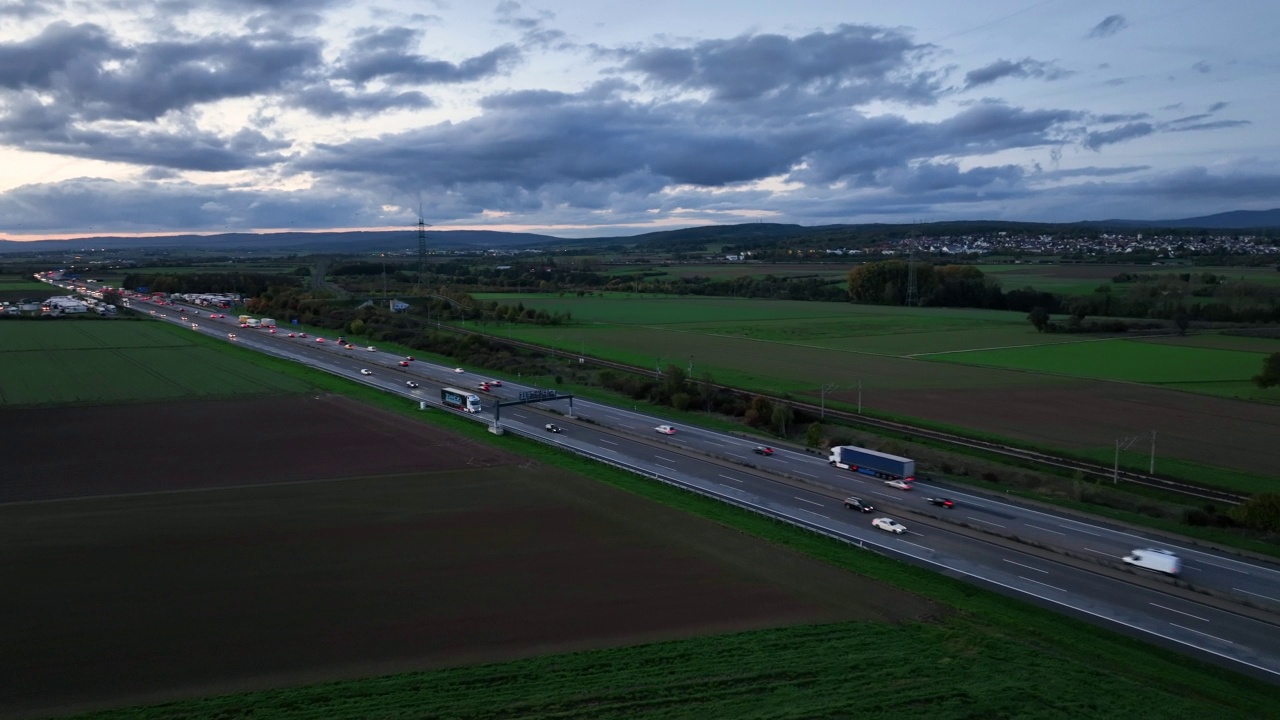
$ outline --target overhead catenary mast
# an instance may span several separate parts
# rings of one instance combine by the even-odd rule
[[[421,201],[419,202],[418,225],[418,257],[419,263],[417,276],[418,294],[421,294],[421,289],[422,279],[425,272],[426,240],[426,229],[427,225],[424,220]]]

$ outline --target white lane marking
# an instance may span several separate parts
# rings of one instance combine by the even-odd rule
[[[673,468],[667,467],[660,465],[655,464],[655,466],[664,470],[671,472],[675,472],[677,471]]]
[[[1005,526],[989,521],[979,518],[971,516],[965,516],[969,519],[979,522],[995,526],[996,527],[1004,528]]]
[[[1185,615],[1204,622],[1208,622],[1210,620],[1162,605],[1152,602],[1149,605],[1169,611]]]
[[[1193,570],[1202,572],[1203,568],[1186,563],[1182,563],[1184,568]]]
[[[804,502],[822,507],[822,503],[817,502],[798,497],[799,496],[792,496],[796,499]]]
[[[743,480],[726,475],[720,474],[719,477],[727,479],[736,482],[741,483],[745,482]]]
[[[1024,580],[1048,587],[1065,593],[1066,591],[1061,588],[1023,576],[1019,575],[1018,577]]]
[[[745,456],[733,453],[726,453],[727,456],[735,458],[744,459],[745,459]]]
[[[930,552],[934,552],[932,549],[906,540],[901,540],[903,543],[917,547]]]
[[[614,445],[618,445],[618,443],[611,441],[600,439],[599,441],[606,444]]]
[[[867,492],[883,496],[884,497],[894,497],[894,496],[881,492],[874,490],[867,490]]]
[[[833,519],[830,516],[801,508],[797,508],[798,511],[807,513],[814,516],[823,518],[825,520],[829,520]]]
[[[1243,570],[1240,570],[1220,564],[1207,562],[1205,563],[1224,569],[1246,575],[1251,575],[1251,573]]]
[[[1084,550],[1098,554],[1110,557],[1115,557],[1112,553],[1100,551],[1090,548],[1081,546]]]
[[[662,456],[655,455],[655,459],[673,463],[676,462],[675,460]]]
[[[815,478],[819,476],[817,476],[806,472],[795,470],[790,471],[796,474],[802,475]]]
[[[1060,525],[1058,526],[1072,531],[1080,533],[1097,537],[1107,537],[1101,534],[1087,531],[1076,528],[1072,528],[1064,525]]]
[[[1042,531],[1065,536],[1066,533],[1053,530],[1029,523],[1025,523],[1027,527],[1034,528]]]
[[[1232,642],[1206,633],[1173,623],[1168,623],[1172,626],[1211,638],[1227,644],[1236,645]],[[1245,664],[1250,664],[1246,662]]]
[[[1280,599],[1273,598],[1268,596],[1237,588],[1232,588],[1232,590],[1243,593],[1263,598],[1270,601],[1280,603]]]
[[[1049,571],[1038,568],[1013,561],[1006,559],[1001,559],[1005,562],[1046,574],[1049,574]]]

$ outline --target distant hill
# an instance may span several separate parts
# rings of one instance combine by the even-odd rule
[[[998,232],[1053,232],[1080,228],[1116,229],[1165,228],[1239,230],[1244,229],[1280,229],[1280,209],[1261,211],[1234,211],[1199,217],[1167,220],[1136,220],[1118,219],[1069,223],[1041,223],[1006,221],[947,221],[913,224],[845,224],[814,226],[773,223],[750,223],[693,227],[627,236],[603,236],[569,239],[539,234],[473,230],[427,230],[428,247],[437,250],[517,249],[539,247],[581,248],[596,251],[608,246],[650,247],[655,250],[690,251],[716,243],[748,247],[799,238],[905,237],[914,234],[944,236]],[[397,231],[238,233],[211,235],[179,235],[143,238],[110,236],[70,240],[47,240],[24,242],[0,241],[0,253],[76,251],[87,248],[124,249],[195,249],[217,251],[271,251],[353,253],[414,251],[418,243],[415,229]]]
[[[1120,219],[1100,221],[1088,221],[1080,224],[1095,226],[1138,227],[1186,228],[1207,229],[1273,229],[1280,228],[1280,208],[1262,211],[1233,211],[1204,216],[1167,220],[1124,220]]]
[[[417,246],[416,230],[398,231],[235,233],[208,235],[181,235],[150,237],[128,237],[108,236],[82,239],[30,241],[26,242],[0,241],[0,253],[27,252],[72,251],[84,248],[129,249],[133,248],[222,250],[285,251],[350,253],[415,250]],[[473,250],[478,249],[542,246],[564,242],[555,237],[530,233],[460,230],[428,230],[427,236],[428,247],[435,249]]]

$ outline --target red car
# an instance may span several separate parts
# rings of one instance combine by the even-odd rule
[[[409,364],[408,361],[400,361],[398,366],[404,367],[408,367]]]

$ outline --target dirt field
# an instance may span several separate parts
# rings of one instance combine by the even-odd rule
[[[24,717],[345,678],[766,627],[850,619],[897,621],[929,618],[945,611],[932,603],[578,476],[526,463],[521,459],[335,397],[0,413],[0,434],[37,426],[8,447],[0,491],[10,503],[0,507],[0,717]]]
[[[485,446],[468,443],[417,423],[410,423],[336,395],[119,406],[34,409],[0,414],[0,427],[11,459],[0,478],[0,502],[8,502],[263,483],[407,473],[512,464],[516,459]]]
[[[960,390],[901,390],[881,392],[876,398],[876,409],[1059,447],[1078,448],[1108,447],[1118,438],[1158,431],[1158,457],[1172,457],[1274,477],[1280,458],[1280,406],[1236,401],[1133,384],[1082,381],[1078,387],[1066,390],[1020,388]],[[842,399],[856,402],[856,396]]]

